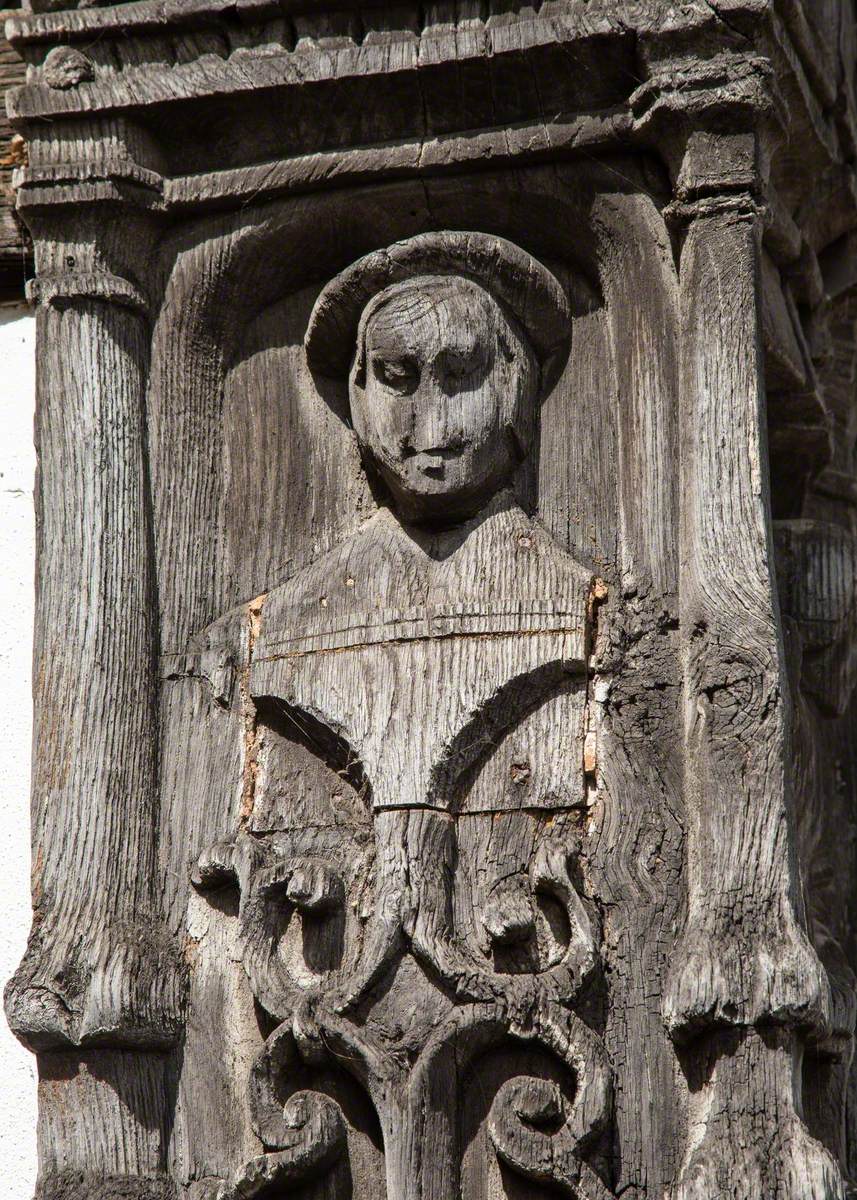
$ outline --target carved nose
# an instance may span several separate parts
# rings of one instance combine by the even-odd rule
[[[413,419],[410,433],[403,441],[403,451],[406,458],[416,455],[424,455],[440,460],[455,457],[464,447],[465,441],[455,409],[455,403],[430,381],[424,382],[412,398],[413,408]]]

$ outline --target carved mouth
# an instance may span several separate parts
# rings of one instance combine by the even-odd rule
[[[405,459],[416,458],[427,460],[447,461],[460,457],[466,448],[466,444],[462,442],[442,447],[431,447],[420,449],[409,446],[404,447],[403,455]]]
[[[434,447],[421,450],[413,450],[405,456],[417,459],[416,464],[421,473],[431,476],[442,477],[444,473],[446,463],[461,456],[466,446],[462,445],[442,447]]]

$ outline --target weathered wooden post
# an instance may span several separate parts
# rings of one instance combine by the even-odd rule
[[[844,1200],[857,1167],[853,1101],[855,760],[857,210],[854,16],[848,3],[783,0],[394,4],[284,0],[147,0],[72,9],[36,1],[7,30],[30,71],[8,106],[30,156],[17,178],[19,208],[34,238],[39,329],[39,517],[33,939],[6,996],[10,1024],[40,1058],[40,1200],[270,1200],[293,1193],[412,1200],[562,1194],[581,1200]]]

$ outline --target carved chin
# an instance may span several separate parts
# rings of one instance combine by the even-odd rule
[[[430,456],[418,456],[401,466],[400,470],[387,475],[387,482],[396,503],[404,515],[458,518],[480,507],[499,484],[467,469],[463,462]]]

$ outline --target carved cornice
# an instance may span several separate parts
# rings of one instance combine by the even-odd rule
[[[6,23],[9,40],[28,62],[28,84],[8,94],[11,121],[30,141],[30,166],[16,176],[22,208],[123,198],[154,211],[216,207],[373,178],[416,175],[634,146],[663,148],[665,123],[674,130],[724,120],[800,122],[809,128],[826,162],[845,161],[854,142],[853,102],[845,82],[820,72],[823,34],[797,0],[731,0],[666,7],[652,2],[606,4],[594,12],[556,0],[508,13],[483,8],[482,15],[451,20],[443,7],[342,3],[322,10],[304,0],[136,0],[115,6],[17,14]],[[152,152],[116,157],[116,120],[144,131]],[[81,164],[72,149],[82,123],[103,152]],[[195,135],[203,118],[218,132],[203,144]],[[52,138],[42,138],[45,118],[53,123]],[[779,91],[786,79],[788,112]]]
[[[42,1193],[241,1200],[316,1183],[333,1196],[485,1200],[508,1178],[594,1200],[629,1194],[766,1196],[793,1180],[788,1200],[843,1196],[824,1121],[801,1107],[800,1064],[819,1055],[848,1062],[855,989],[827,911],[840,901],[806,829],[792,836],[793,794],[831,831],[844,803],[828,759],[854,686],[855,533],[800,505],[811,490],[853,509],[853,351],[842,348],[825,376],[823,334],[853,346],[854,270],[836,269],[832,249],[855,222],[853,105],[839,48],[828,71],[825,29],[801,0],[531,0],[401,0],[136,0],[111,6],[33,0],[8,26],[29,73],[9,107],[30,154],[15,178],[38,257],[40,514],[34,798],[36,920],[29,950],[6,998],[13,1030],[43,1057]],[[799,516],[772,528],[768,462]],[[803,869],[816,883],[811,927],[800,900]],[[806,443],[784,468],[776,448],[801,435]]]
[[[323,12],[299,0],[169,2],[138,0],[120,6],[17,15],[8,24],[8,36],[29,63],[28,83],[7,98],[13,123],[30,140],[30,164],[15,175],[21,210],[32,213],[49,207],[122,201],[158,214],[221,208],[317,189],[566,157],[656,148],[663,155],[671,138],[719,121],[785,124],[786,116],[771,56],[777,46],[794,74],[803,72],[788,30],[766,3],[692,4],[678,12],[650,3],[616,3],[585,14],[563,3],[543,3],[530,9],[444,23],[432,8],[397,8],[395,18],[381,6],[343,4]],[[831,161],[839,152],[833,117],[821,116],[821,143]],[[77,158],[76,141],[83,127],[95,148],[84,163]],[[757,187],[756,181],[736,177],[721,184],[726,192]],[[218,133],[204,142],[196,136],[201,119]],[[810,110],[815,93],[795,84]],[[669,171],[674,174],[683,154],[679,144]],[[51,120],[52,137],[43,138],[45,119]],[[395,105],[387,99],[392,80],[396,87]]]
[[[518,124],[547,127],[587,116],[608,120],[613,112],[629,113],[633,93],[650,72],[639,61],[644,29],[670,43],[698,37],[727,54],[746,50],[707,5],[689,6],[679,22],[651,4],[615,4],[594,14],[560,4],[543,4],[535,17],[531,9],[450,23],[398,9],[396,18],[372,9],[303,15],[299,5],[247,4],[245,13],[262,23],[249,34],[231,3],[166,5],[145,0],[117,8],[19,17],[9,22],[8,37],[31,65],[27,86],[9,95],[10,115],[24,131],[45,119],[91,122],[121,113],[128,120],[146,120],[165,157],[168,176],[192,164],[198,172],[239,167],[245,138],[230,139],[226,160],[212,138],[203,152],[195,139],[201,102],[220,130],[237,129],[254,103],[254,154],[270,142],[270,158],[415,140],[426,142],[464,131],[513,130]],[[735,73],[726,58],[717,86]],[[396,88],[396,105],[384,102],[391,84]],[[328,101],[336,103],[337,122],[330,123]]]
[[[331,39],[338,21],[353,19],[352,29],[371,39],[374,32],[373,10],[390,9],[382,0],[340,0],[336,3],[317,4],[316,0],[128,0],[109,7],[81,7],[64,5],[62,11],[21,13],[13,19],[13,36],[16,41],[31,43],[87,39],[95,32],[120,36],[122,29],[143,32],[221,27],[265,20],[307,18],[307,24],[296,31],[299,35]],[[619,0],[598,6],[598,11],[581,15],[579,6],[566,0],[536,0],[516,14],[490,0],[483,15],[462,17],[458,23],[467,27],[514,25],[539,21],[545,24],[563,22],[595,32],[606,24],[631,34],[642,29],[666,35],[692,27],[719,27],[726,35],[735,32],[717,10],[731,8],[751,22],[767,14],[769,0],[744,0],[715,4],[697,0],[674,12],[656,0]],[[456,23],[450,6],[409,3],[397,7],[393,23],[378,20],[382,31],[406,24],[408,30],[419,32],[434,29],[449,31]]]
[[[15,212],[15,197],[11,184],[14,170],[26,162],[26,146],[22,137],[13,131],[5,112],[0,112],[0,291],[5,298],[20,297],[22,280],[30,271],[31,248],[28,236]],[[3,36],[0,29],[0,89],[4,94],[10,88],[24,82],[25,66]],[[8,11],[0,8],[0,21],[8,15]]]
[[[421,121],[439,131],[509,124],[529,116],[551,117],[557,109],[598,109],[622,102],[635,87],[634,32],[614,16],[489,20],[460,26],[438,25],[389,29],[389,19],[380,16],[377,30],[351,29],[348,20],[333,23],[335,32],[326,34],[324,21],[307,19],[305,34],[290,33],[279,19],[257,33],[251,45],[240,26],[221,24],[216,32],[187,30],[184,21],[156,25],[124,19],[139,8],[153,16],[155,5],[130,5],[112,25],[87,27],[85,50],[64,50],[80,56],[78,80],[59,79],[51,69],[51,56],[70,39],[62,24],[40,28],[19,20],[8,23],[9,39],[33,64],[29,85],[10,95],[10,114],[20,122],[47,117],[89,117],[101,113],[135,113],[163,104],[175,110],[193,102],[229,99],[234,106],[264,90],[269,105],[281,97],[334,88],[341,97],[360,89],[361,102],[395,79],[398,91],[398,111],[339,110],[334,128],[324,128],[326,113],[317,110],[304,149],[326,144],[396,138],[414,131]],[[540,93],[531,75],[533,64],[563,61],[574,69],[557,72],[551,95]],[[463,73],[460,92],[444,99],[433,94],[433,76],[448,79],[450,70]],[[123,52],[131,34],[137,51],[129,61]],[[407,78],[414,86],[408,99],[401,88]]]

